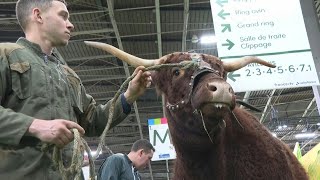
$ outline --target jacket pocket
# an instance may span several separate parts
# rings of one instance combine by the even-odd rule
[[[72,69],[65,65],[62,65],[63,68],[68,80],[70,89],[71,89],[70,92],[72,100],[71,100],[73,108],[79,113],[83,113],[82,101],[81,94],[81,86],[82,86],[80,78],[78,76]]]
[[[20,63],[14,63],[10,64],[11,73],[12,85],[12,89],[20,99],[25,99],[29,97],[30,97],[31,93],[31,87],[30,89],[31,79],[31,67],[29,63],[27,62],[22,62]]]

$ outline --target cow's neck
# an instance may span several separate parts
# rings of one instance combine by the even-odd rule
[[[175,169],[175,179],[195,180],[199,180],[210,179],[214,177],[214,179],[224,179],[226,163],[226,158],[224,155],[224,146],[214,146],[206,151],[202,150],[198,151],[195,148],[194,150],[190,149],[177,149],[176,167],[180,167],[177,169]]]
[[[177,144],[181,144],[182,147],[197,148],[198,151],[202,149],[205,151],[215,146],[216,143],[219,143],[219,135],[224,126],[220,126],[219,121],[212,127],[208,127],[204,128],[203,121],[202,117],[196,113],[189,113],[193,111],[190,109],[184,109],[184,111],[175,112],[173,113],[167,110],[167,114],[168,122],[172,138],[173,141]],[[221,123],[223,120],[221,118]]]
[[[230,143],[238,133],[233,133],[233,131],[242,132],[243,130],[240,124],[236,119],[239,109],[233,113],[227,114],[225,118],[226,123],[226,127],[217,132],[212,144],[205,133],[197,133],[200,131],[195,131],[196,133],[189,129],[187,131],[179,126],[180,121],[185,122],[189,120],[193,120],[198,117],[192,113],[186,113],[191,109],[186,109],[186,112],[176,113],[167,113],[168,121],[172,138],[177,154],[175,165],[180,168],[175,170],[175,179],[180,180],[180,179],[189,180],[197,180],[208,179],[208,177],[215,177],[212,179],[225,179],[226,172],[225,172],[228,160],[225,153],[227,150],[226,148]]]

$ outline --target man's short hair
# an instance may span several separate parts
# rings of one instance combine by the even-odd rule
[[[37,8],[36,7],[40,9],[45,10],[51,7],[53,1],[59,1],[67,5],[65,1],[66,0],[18,0],[16,4],[16,15],[18,22],[23,30],[24,32],[26,28],[29,20],[29,17],[31,13],[33,8]]]
[[[155,151],[155,149],[151,143],[149,141],[145,139],[141,139],[136,141],[135,142],[132,146],[131,151],[136,152],[141,149],[142,149],[146,152],[148,153],[152,150]]]

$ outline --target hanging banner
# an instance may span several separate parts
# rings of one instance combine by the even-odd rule
[[[152,161],[167,160],[176,158],[176,153],[172,143],[168,126],[166,118],[158,118],[156,119],[150,119],[148,120],[149,134],[149,138],[151,143],[154,147],[155,148],[155,152],[153,156]]]

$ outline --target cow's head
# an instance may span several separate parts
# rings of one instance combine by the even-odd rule
[[[110,45],[94,42],[84,42],[88,45],[102,49],[112,54],[131,65],[136,66],[143,66],[147,67],[157,65],[190,62],[195,65],[185,69],[180,67],[162,68],[153,72],[152,73],[152,79],[158,90],[164,94],[168,111],[172,113],[172,114],[185,111],[199,113],[206,119],[216,119],[221,120],[226,113],[231,112],[235,105],[235,97],[233,89],[226,81],[227,73],[240,69],[250,63],[257,63],[271,67],[275,66],[255,57],[245,57],[233,62],[224,62],[215,56],[203,54],[191,53],[173,53],[154,60],[148,60],[139,58],[124,52]],[[211,121],[206,123],[210,123],[217,124]]]

